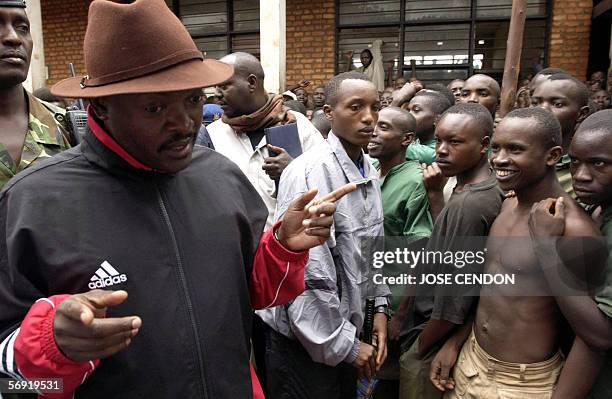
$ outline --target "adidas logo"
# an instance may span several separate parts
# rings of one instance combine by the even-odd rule
[[[117,284],[122,283],[127,281],[127,276],[124,274],[120,274],[108,261],[104,261],[96,271],[93,277],[92,276],[88,285],[89,289],[103,288],[111,286]]]

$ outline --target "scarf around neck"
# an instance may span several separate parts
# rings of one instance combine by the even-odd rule
[[[229,117],[225,114],[222,115],[222,121],[227,124],[237,133],[242,133],[254,131],[264,128],[291,123],[295,123],[296,119],[294,115],[290,114],[283,104],[283,99],[282,95],[277,95],[270,97],[263,107],[249,115],[243,115],[235,117]]]

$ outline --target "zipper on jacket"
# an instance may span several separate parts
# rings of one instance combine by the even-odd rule
[[[188,312],[188,316],[190,321],[195,340],[195,344],[198,358],[201,383],[201,387],[205,398],[209,398],[204,370],[204,362],[202,356],[202,350],[194,314],[192,301],[189,295],[186,279],[175,234],[162,195],[161,190],[157,187],[158,200],[162,213],[165,222],[170,234],[177,264],[177,269],[184,294]]]

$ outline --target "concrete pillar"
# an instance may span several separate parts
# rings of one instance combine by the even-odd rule
[[[27,80],[24,83],[24,87],[30,92],[46,85],[47,75],[44,56],[43,32],[42,25],[41,0],[28,0],[26,10],[30,23],[30,31],[33,42],[33,48],[29,71]]]
[[[286,64],[286,5],[285,0],[260,0],[260,47],[261,61],[265,75],[265,80],[264,84],[267,91],[277,93],[284,91],[285,86]]]

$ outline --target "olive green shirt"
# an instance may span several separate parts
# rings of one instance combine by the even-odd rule
[[[608,399],[612,398],[612,350],[608,350],[603,364],[598,377],[591,390],[588,397],[590,399]],[[596,302],[600,310],[612,319],[612,252],[611,250],[606,263],[605,284],[595,297]],[[603,211],[603,222],[601,228],[601,233],[605,236],[609,251],[612,247],[612,207],[609,207]]]
[[[572,184],[570,169],[570,165],[571,161],[569,155],[565,154],[561,159],[556,165],[556,174],[559,181],[565,192],[567,192],[572,198],[576,198]]]
[[[407,147],[406,152],[406,160],[412,160],[417,161],[420,163],[425,163],[429,165],[433,163],[436,157],[435,146],[435,140],[425,141],[427,142],[420,143],[419,139],[417,139]]]
[[[43,103],[31,94],[26,92],[29,112],[28,130],[26,134],[19,164],[16,164],[3,144],[0,141],[0,189],[14,176],[19,172],[40,161],[51,157],[69,148],[68,133],[64,127],[55,119],[55,115],[64,115],[64,110],[60,108],[47,103]]]

